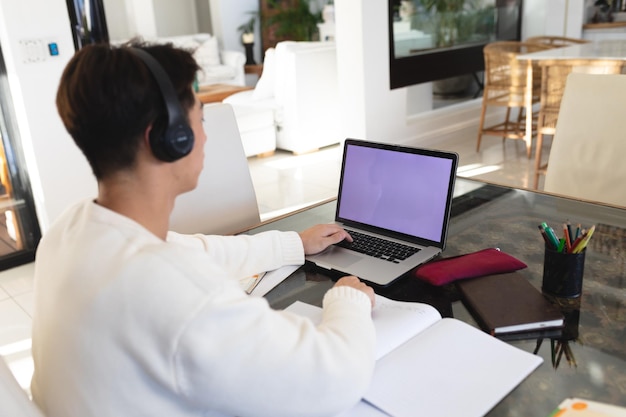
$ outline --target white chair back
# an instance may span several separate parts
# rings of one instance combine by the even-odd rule
[[[231,105],[219,103],[204,106],[204,127],[207,137],[204,166],[195,190],[181,195],[177,199],[170,220],[170,229],[177,232],[191,234],[195,233],[228,235],[236,233],[260,223],[260,218],[257,200],[236,120]]]
[[[28,397],[26,393],[18,383],[4,359],[0,357],[0,416],[39,417],[44,417],[43,413],[37,407]]]
[[[568,76],[559,113],[556,131],[551,148],[545,182],[544,191],[587,200],[626,207],[626,165],[623,160],[626,153],[626,137],[624,133],[624,117],[626,106],[626,75],[588,74],[573,73]]]

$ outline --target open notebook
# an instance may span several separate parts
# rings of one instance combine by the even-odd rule
[[[364,413],[371,405],[394,417],[412,417],[417,416],[440,417],[460,416],[467,417],[482,417],[543,362],[542,358],[503,342],[468,324],[454,318],[443,318],[435,308],[427,304],[395,301],[377,295],[372,315],[377,334],[376,351],[377,362],[371,384],[361,404],[341,415],[341,417],[369,415],[377,415],[374,409]],[[321,322],[321,308],[297,301],[285,310],[308,317],[315,323]]]
[[[356,241],[350,243],[346,241],[333,245],[321,253],[305,258],[320,267],[352,275],[378,285],[387,285],[408,271],[440,254],[446,242],[458,157],[456,153],[350,139],[346,139],[344,148],[335,221],[347,230]]]

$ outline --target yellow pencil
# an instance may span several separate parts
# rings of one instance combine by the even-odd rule
[[[595,229],[595,225],[593,225],[587,232],[584,236],[572,251],[572,253],[580,253],[586,246],[591,237],[592,236]]]

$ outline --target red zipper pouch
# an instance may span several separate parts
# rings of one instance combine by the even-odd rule
[[[514,257],[495,248],[490,248],[466,254],[433,261],[425,264],[417,268],[415,272],[416,277],[429,283],[436,286],[444,285],[458,280],[516,271],[527,267],[526,264]]]

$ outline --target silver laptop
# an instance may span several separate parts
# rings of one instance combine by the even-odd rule
[[[458,159],[456,153],[387,144],[351,139],[346,139],[344,148],[335,221],[347,230],[356,241],[351,243],[344,241],[306,259],[320,267],[356,276],[373,284],[387,285],[415,267],[436,257],[445,248]]]

